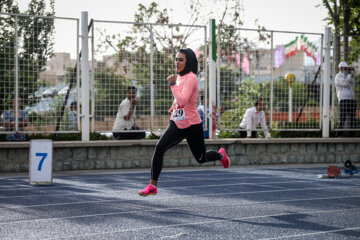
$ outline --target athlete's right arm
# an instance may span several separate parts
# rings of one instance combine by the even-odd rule
[[[183,85],[182,92],[179,87],[175,85],[171,86],[171,89],[174,96],[177,102],[180,106],[185,106],[190,99],[193,93],[194,87],[195,89],[195,84],[197,83],[197,79],[195,75],[194,76],[190,76],[185,79]]]

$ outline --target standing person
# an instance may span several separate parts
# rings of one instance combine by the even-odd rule
[[[348,118],[349,122],[350,128],[354,128],[355,126],[356,108],[356,104],[354,92],[352,88],[354,84],[354,75],[355,75],[354,71],[350,69],[349,65],[345,62],[339,62],[339,73],[335,77],[335,84],[337,96],[339,103],[340,112],[339,121],[339,129],[344,128],[345,122]],[[339,137],[343,136],[343,132],[337,130],[336,136]],[[350,130],[349,137],[355,137],[355,132]]]
[[[266,138],[270,138],[271,137],[266,124],[265,112],[263,111],[264,105],[263,99],[262,98],[258,98],[255,102],[255,106],[251,108],[247,109],[240,124],[240,129],[245,129],[248,131],[240,131],[240,137],[243,138],[256,138],[256,131],[254,131],[260,123]]]
[[[205,123],[204,118],[205,118],[204,107],[204,97],[202,96],[200,96],[200,103],[197,109],[198,109],[198,112],[202,122],[202,126],[204,130],[205,127]],[[208,114],[209,112],[207,107],[207,119],[206,117],[207,123],[207,127],[208,129],[204,131],[204,138],[209,138],[209,119]]]
[[[156,146],[151,165],[151,175],[150,184],[143,190],[138,193],[142,196],[157,195],[157,183],[162,167],[164,155],[166,151],[180,142],[185,138],[192,153],[196,160],[200,163],[215,161],[220,161],[225,169],[230,166],[230,161],[222,147],[219,152],[213,151],[206,151],[203,130],[200,117],[197,110],[198,90],[198,80],[196,75],[198,68],[198,63],[195,54],[190,48],[185,49],[180,49],[176,56],[175,62],[178,75],[171,75],[167,78],[170,88],[175,99],[170,110],[171,114],[170,122],[166,130],[158,142]]]
[[[112,129],[114,138],[118,140],[123,139],[138,139],[146,137],[144,132],[121,132],[128,130],[139,130],[139,128],[135,126],[135,120],[136,102],[137,88],[134,86],[129,86],[127,90],[127,97],[123,100],[119,106],[115,122]]]
[[[76,130],[78,129],[77,118],[77,102],[75,101],[70,104],[69,119],[69,130]]]
[[[4,114],[5,131],[14,131],[16,127],[15,125],[16,123],[16,99],[12,99],[12,110],[6,111]],[[18,118],[17,116],[18,122],[18,131],[24,131],[26,126],[28,125],[28,115],[26,111],[22,110],[22,99],[20,96],[18,99]],[[7,141],[25,141],[25,135],[21,133],[16,132],[16,133],[7,134],[7,138],[6,136]]]

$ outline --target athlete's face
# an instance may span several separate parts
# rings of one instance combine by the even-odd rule
[[[176,68],[177,72],[180,72],[184,70],[186,63],[186,58],[185,54],[184,54],[180,52],[178,53],[177,53],[175,61]]]

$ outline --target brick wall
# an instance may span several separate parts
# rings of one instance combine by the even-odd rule
[[[207,149],[218,150],[221,146],[226,149],[232,165],[248,165],[255,164],[259,165],[272,164],[333,163],[341,163],[348,159],[354,162],[360,163],[360,139],[356,138],[339,138],[321,139],[305,138],[303,139],[226,139],[206,140]],[[82,141],[56,142],[53,143],[53,170],[58,171],[79,170],[112,169],[149,168],[154,149],[158,140],[124,140],[122,141],[102,141],[80,142]],[[4,142],[0,144],[0,172],[24,172],[28,171],[29,153],[29,142]],[[194,159],[185,140],[179,144],[168,151],[165,156],[164,167],[176,167],[201,166]],[[201,165],[219,165],[219,162],[211,162]]]

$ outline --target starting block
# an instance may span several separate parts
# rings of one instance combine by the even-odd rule
[[[326,174],[324,174],[318,175],[318,178],[332,178],[341,177],[341,168],[337,166],[329,166],[327,171]],[[344,164],[344,172],[345,174],[349,174],[351,176],[358,172],[358,170],[354,164],[349,160],[346,160]]]
[[[345,174],[348,174],[353,175],[354,173],[358,173],[358,170],[357,169],[353,170],[349,169],[345,169]]]
[[[336,166],[329,166],[326,174],[327,174],[329,178],[333,178],[337,177],[341,175],[340,170],[341,170],[340,167]]]
[[[353,175],[354,173],[358,173],[358,171],[356,167],[350,160],[346,160],[344,164],[345,172],[345,174],[348,174]]]

